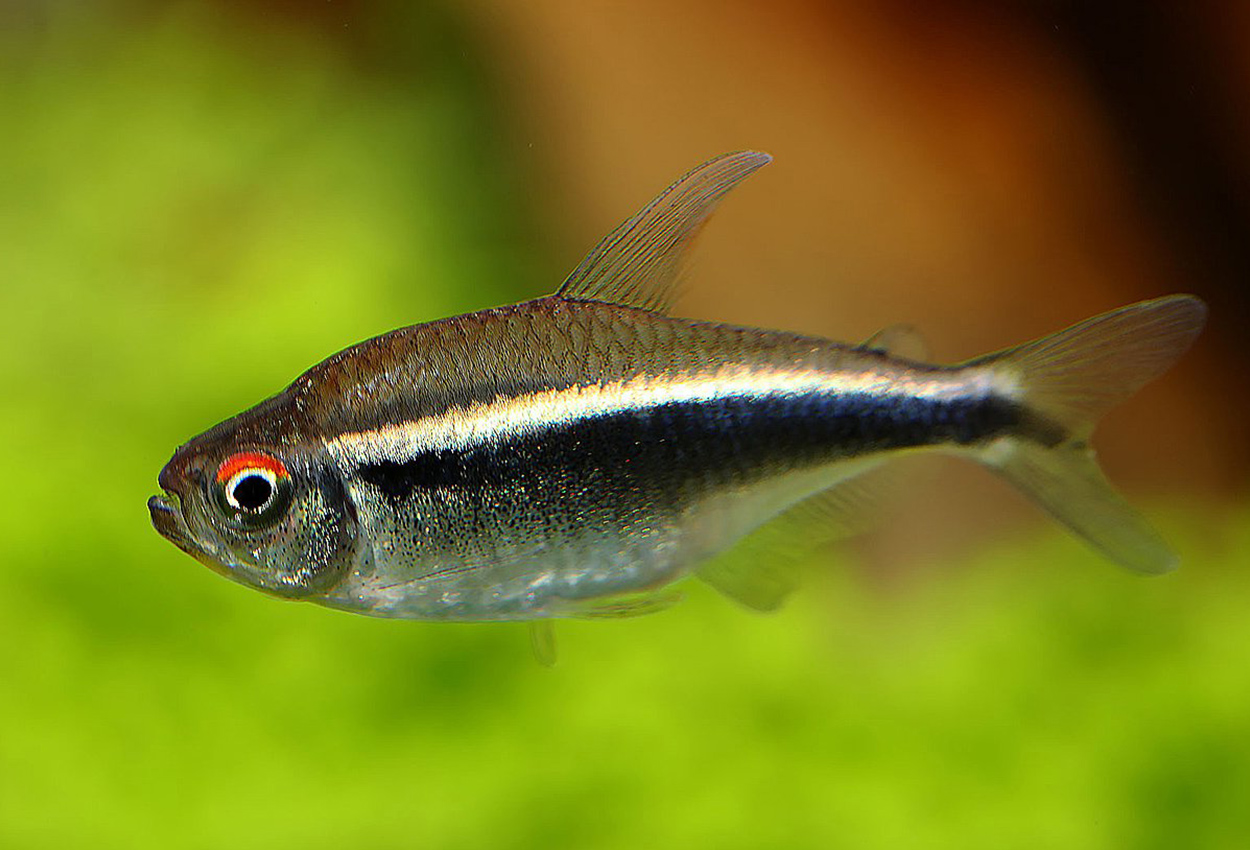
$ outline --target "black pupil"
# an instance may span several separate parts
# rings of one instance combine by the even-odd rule
[[[234,499],[243,510],[255,511],[265,506],[271,498],[273,487],[264,476],[253,474],[244,477],[236,483],[233,493]]]

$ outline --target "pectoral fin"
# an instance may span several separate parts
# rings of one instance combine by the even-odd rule
[[[536,661],[544,667],[553,667],[557,660],[557,648],[554,630],[554,624],[549,620],[534,620],[529,623],[529,632],[532,652]]]

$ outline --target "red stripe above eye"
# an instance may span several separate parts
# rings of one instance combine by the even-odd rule
[[[270,471],[279,477],[289,477],[289,472],[281,461],[271,456],[254,452],[241,452],[226,459],[219,467],[216,474],[216,480],[220,483],[226,482],[240,471],[251,468],[257,468]]]

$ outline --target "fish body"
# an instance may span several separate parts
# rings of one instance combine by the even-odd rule
[[[815,337],[675,318],[665,314],[684,251],[722,195],[769,159],[746,151],[717,158],[686,175],[600,243],[554,296],[400,329],[349,348],[309,370],[280,394],[183,445],[159,475],[164,494],[149,501],[154,525],[176,545],[232,579],[273,594],[369,615],[434,620],[511,620],[638,613],[663,604],[666,588],[771,519],[811,499],[831,502],[864,472],[900,453],[928,450],[963,454],[1000,472],[1113,559],[1142,572],[1162,572],[1174,561],[1154,532],[1111,491],[1087,443],[1096,417],[1176,360],[1200,329],[1206,309],[1195,297],[1175,296],[1124,308],[1039,341],[950,367],[903,358],[876,344],[846,345]],[[710,583],[754,607],[770,607],[748,583],[709,573]]]

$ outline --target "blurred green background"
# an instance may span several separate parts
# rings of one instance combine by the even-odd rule
[[[186,848],[473,847],[1150,848],[1250,846],[1250,515],[1241,501],[1191,483],[1182,495],[1143,500],[1185,558],[1180,573],[1150,582],[1123,575],[1054,528],[1037,523],[996,538],[990,518],[971,517],[980,544],[917,568],[880,569],[870,551],[839,550],[781,614],[748,615],[698,585],[679,608],[636,621],[559,624],[560,664],[545,670],[532,661],[523,627],[380,622],[267,598],[214,576],[151,531],[144,502],[176,444],[266,396],[332,351],[392,327],[545,293],[574,262],[591,225],[548,224],[561,199],[541,179],[569,180],[553,157],[530,150],[570,131],[521,116],[504,83],[507,51],[482,4],[344,4],[312,14],[294,4],[15,3],[0,10],[0,421],[6,485],[0,495],[0,847]],[[638,203],[699,155],[629,188]]]

